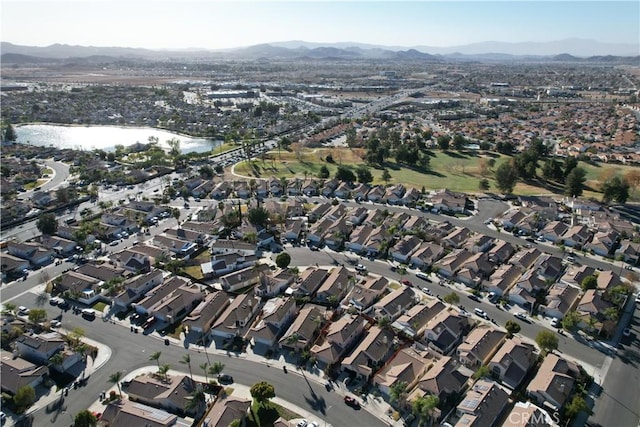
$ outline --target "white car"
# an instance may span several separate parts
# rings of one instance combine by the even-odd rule
[[[418,272],[417,274],[416,272],[416,277],[417,277],[423,280],[431,282],[431,280],[427,274],[422,272]]]
[[[361,264],[357,264],[355,267],[356,271],[363,272],[367,270],[366,266],[365,266]]]
[[[298,422],[296,426],[299,427],[306,427],[308,423],[309,422],[305,419],[302,419],[302,420]]]
[[[560,322],[559,319],[554,317],[554,318],[551,319],[550,325],[555,328],[559,326]]]
[[[488,319],[488,317],[487,313],[483,310],[479,308],[475,308],[474,311],[475,314],[485,319]]]
[[[514,316],[519,319],[523,320],[527,320],[527,315],[525,313],[521,312],[517,313],[515,313]]]
[[[26,307],[24,306],[20,306],[19,305],[17,314],[20,315],[28,315],[30,310]]]

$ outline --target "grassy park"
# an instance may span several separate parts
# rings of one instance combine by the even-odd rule
[[[417,167],[412,168],[389,161],[386,165],[391,177],[389,184],[402,183],[406,186],[420,189],[424,186],[428,190],[445,188],[455,191],[467,193],[480,193],[479,181],[485,177],[490,185],[489,192],[496,191],[493,170],[503,162],[508,161],[511,157],[494,153],[470,153],[434,151],[430,161],[429,169],[425,171]],[[237,174],[258,178],[267,178],[272,176],[290,178],[317,178],[323,165],[327,167],[333,177],[340,163],[354,170],[364,162],[365,151],[361,149],[337,148],[315,148],[296,151],[271,151],[264,158],[238,164],[234,169]],[[622,175],[634,167],[621,165],[605,164],[594,165],[581,162],[579,166],[585,169],[587,175],[586,190],[583,196],[601,198],[597,190],[604,179],[617,173]],[[518,182],[513,194],[524,195],[560,193],[562,188],[543,187],[530,183]],[[385,184],[381,177],[383,169],[370,167],[374,179],[373,184]],[[325,161],[329,154],[333,159],[333,164]],[[632,191],[631,198],[637,197]]]

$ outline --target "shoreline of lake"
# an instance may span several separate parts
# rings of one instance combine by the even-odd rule
[[[160,128],[155,128],[144,126],[110,125],[63,124],[44,122],[31,122],[15,124],[15,131],[17,135],[17,142],[38,146],[53,146],[59,148],[75,149],[88,151],[99,149],[106,151],[115,151],[116,147],[120,145],[127,147],[137,143],[148,144],[149,137],[158,138],[158,145],[164,148],[169,148],[165,141],[175,138],[181,141],[181,153],[185,154],[194,152],[201,153],[213,151],[223,144],[222,140],[217,139],[193,137],[189,135]]]

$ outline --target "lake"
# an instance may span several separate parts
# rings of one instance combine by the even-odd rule
[[[158,137],[160,147],[168,148],[166,141],[172,138],[180,139],[180,148],[183,154],[194,152],[207,152],[221,145],[222,141],[211,140],[203,138],[194,138],[158,129],[146,127],[89,126],[73,126],[38,124],[14,126],[17,136],[17,142],[41,146],[54,146],[60,148],[65,148],[85,150],[101,149],[105,151],[114,151],[117,145],[129,146],[137,142],[148,143],[149,136]]]

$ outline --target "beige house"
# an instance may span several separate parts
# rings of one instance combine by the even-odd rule
[[[216,400],[204,417],[206,421],[206,427],[227,427],[232,424],[235,420],[240,420],[240,426],[245,425],[245,418],[247,417],[249,409],[251,405],[251,401],[252,400],[234,396],[225,396]]]
[[[470,332],[461,344],[457,347],[457,354],[460,361],[468,367],[477,367],[486,364],[503,342],[507,334],[488,325],[481,324]]]
[[[509,402],[509,393],[498,384],[494,382],[482,379],[477,381],[465,395],[462,401],[456,408],[456,414],[460,417],[455,427],[489,427],[494,425],[496,420],[500,419],[508,406]]]
[[[298,352],[308,349],[313,343],[320,329],[326,320],[326,308],[310,304],[306,304],[300,311],[289,328],[282,337],[279,342],[280,347],[284,350],[288,350]]]
[[[391,330],[373,325],[365,334],[364,338],[360,343],[342,362],[342,370],[349,371],[355,373],[356,377],[368,380],[383,363],[393,350],[394,338],[394,334]]]
[[[349,347],[355,340],[359,339],[364,330],[367,323],[366,319],[360,316],[347,314],[336,321],[330,324],[324,337],[322,337],[318,344],[314,345],[310,351],[319,363],[326,365],[330,365],[336,363],[342,358]]]
[[[427,351],[420,351],[414,348],[404,348],[397,353],[395,357],[388,362],[373,378],[373,382],[384,395],[389,396],[390,390],[393,385],[400,382],[407,382],[407,390],[413,389],[430,365],[434,363],[433,355]]]
[[[513,337],[505,342],[492,357],[488,364],[488,366],[492,373],[497,376],[501,383],[511,389],[518,387],[528,372],[535,363],[536,359],[535,347],[528,343],[522,342],[519,338]]]
[[[157,427],[170,427],[175,425],[178,419],[177,415],[172,414],[160,409],[159,409],[139,403],[124,399],[120,399],[111,403],[106,406],[98,423],[98,427],[127,427],[134,426]]]
[[[437,396],[443,402],[447,397],[462,391],[470,375],[466,375],[464,370],[460,369],[461,365],[454,359],[450,357],[444,356],[437,360],[418,381],[418,387],[408,399],[412,400],[416,397],[431,394]]]
[[[579,372],[577,366],[570,362],[552,353],[546,355],[536,375],[526,388],[527,392],[531,399],[539,405],[546,404],[558,411],[561,408],[570,395],[574,387],[575,379]]]

